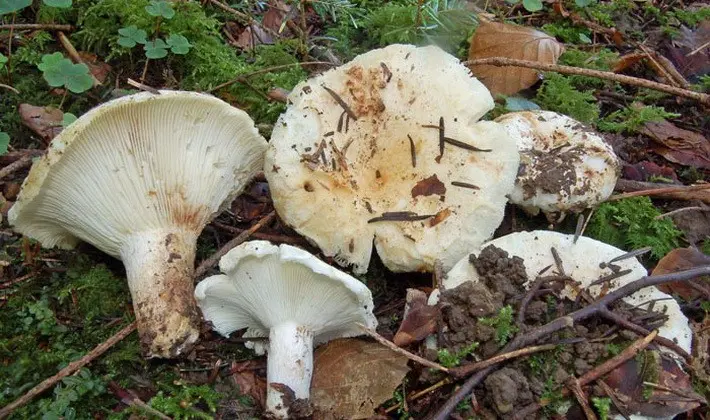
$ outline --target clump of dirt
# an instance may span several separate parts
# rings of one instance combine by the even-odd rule
[[[482,250],[478,257],[472,254],[469,256],[469,260],[474,266],[483,282],[494,294],[496,298],[502,300],[505,304],[512,298],[525,292],[523,285],[528,281],[523,259],[517,256],[509,257],[508,252],[491,245]]]

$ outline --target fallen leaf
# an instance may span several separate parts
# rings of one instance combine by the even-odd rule
[[[436,174],[420,181],[412,188],[411,193],[413,199],[419,196],[425,196],[436,195],[443,196],[446,192],[446,186],[438,178]]]
[[[269,2],[268,9],[264,14],[262,20],[262,25],[273,33],[277,33],[288,36],[290,32],[287,28],[283,28],[283,31],[280,31],[287,13],[291,11],[291,6],[280,0],[273,0]],[[297,11],[297,6],[294,11]]]
[[[667,54],[679,72],[693,83],[701,76],[710,73],[710,20],[703,20],[694,31],[683,25],[681,26],[677,37],[669,38],[667,49]]]
[[[647,123],[642,127],[641,132],[655,141],[658,145],[653,147],[654,151],[662,156],[666,159],[672,162],[703,169],[710,169],[710,142],[701,134],[691,131],[679,128],[666,120],[658,122],[651,122]]]
[[[661,275],[689,269],[703,265],[710,264],[710,256],[706,255],[694,248],[689,247],[687,248],[678,248],[671,251],[661,259],[653,270],[651,275]],[[672,282],[657,286],[662,291],[671,294],[676,294],[684,299],[689,300],[705,296],[710,296],[710,284],[707,277],[685,282]]]
[[[263,29],[259,24],[255,22],[246,27],[239,35],[236,40],[235,45],[247,51],[252,50],[255,46],[265,44],[267,45],[274,44],[274,40],[272,36]]]
[[[621,72],[638,63],[644,59],[648,57],[646,53],[633,52],[633,53],[626,54],[618,58],[618,59],[612,68],[612,72],[617,73]]]
[[[41,137],[46,142],[48,142],[61,132],[62,128],[63,113],[61,110],[51,107],[41,107],[28,104],[20,104],[18,110],[22,123]]]
[[[96,55],[86,52],[79,52],[79,55],[84,62],[89,68],[90,73],[97,79],[99,83],[103,83],[106,79],[112,68],[110,65],[104,62],[100,61]]]
[[[662,166],[650,161],[643,161],[632,164],[624,164],[622,170],[624,179],[639,181],[648,181],[655,177],[656,178],[660,177],[674,181],[679,181],[676,173],[673,168],[666,166]]]
[[[673,221],[677,228],[684,232],[685,238],[690,245],[698,247],[702,245],[702,242],[710,236],[710,209],[700,201],[696,200],[685,204],[689,207],[701,207],[701,209],[689,209],[669,216]]]
[[[564,45],[560,43],[553,37],[543,32],[531,28],[508,24],[482,21],[472,37],[468,56],[469,60],[490,57],[502,57],[535,61],[543,63],[555,64],[560,56],[564,51]],[[539,74],[537,70],[518,67],[501,67],[486,65],[473,65],[470,69],[493,94],[500,94],[511,95],[523,89],[529,88],[539,80]]]
[[[311,390],[311,401],[315,408],[314,419],[343,419],[366,418],[372,416],[376,407],[391,398],[394,391],[409,371],[407,358],[377,343],[358,339],[340,339],[332,341],[316,350],[314,358],[314,371]]]
[[[239,389],[239,394],[248,396],[252,398],[256,404],[263,408],[265,406],[266,388],[266,383],[265,379],[257,374],[257,370],[264,369],[265,364],[263,360],[248,360],[243,362],[232,362],[230,370],[234,382]]]
[[[438,312],[437,306],[431,306],[427,304],[427,294],[417,289],[407,289],[406,300],[406,305],[403,319],[398,330],[392,341],[398,346],[403,347],[422,340],[436,331]]]

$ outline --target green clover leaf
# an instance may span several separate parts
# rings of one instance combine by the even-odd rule
[[[84,64],[75,64],[58,52],[50,55],[44,55],[41,62],[37,67],[43,72],[43,76],[50,86],[55,87],[59,87],[63,86],[72,92],[77,93],[81,93],[89,89],[93,86],[93,80],[89,74],[89,68]]]
[[[176,14],[169,2],[164,0],[151,0],[149,5],[145,7],[145,10],[151,15],[156,17],[161,16],[166,19],[170,19]]]
[[[535,12],[543,9],[543,5],[541,0],[523,0],[523,6],[527,11],[531,12]]]
[[[10,139],[10,135],[4,132],[0,132],[0,155],[5,155],[3,154],[7,153]]]
[[[0,68],[3,68],[5,64],[6,63],[8,62],[8,58],[4,55],[1,52],[0,55]]]
[[[133,25],[126,27],[118,29],[118,32],[120,36],[118,40],[118,44],[124,47],[131,48],[139,44],[145,44],[147,41],[147,35],[146,31],[142,29],[138,29],[135,25]]]
[[[14,13],[27,7],[31,5],[32,0],[4,0],[0,2],[0,15]]]
[[[145,54],[147,58],[152,59],[158,59],[166,57],[168,53],[168,45],[161,39],[157,39],[155,40],[146,42],[144,46]]]
[[[62,126],[65,127],[65,128],[78,119],[77,116],[71,113],[64,113],[63,116],[62,122]]]
[[[586,7],[596,2],[596,0],[575,0],[575,4],[579,7]]]
[[[43,3],[48,6],[52,7],[61,8],[68,8],[72,6],[72,0],[43,0]]]
[[[182,55],[187,54],[192,46],[189,42],[184,36],[175,34],[171,34],[166,40],[167,44],[172,52],[176,54]]]

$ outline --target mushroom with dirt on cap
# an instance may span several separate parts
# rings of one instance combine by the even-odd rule
[[[104,103],[83,115],[55,138],[44,156],[32,166],[18,199],[9,212],[9,221],[16,231],[38,240],[43,246],[69,249],[84,241],[123,261],[133,302],[142,350],[147,357],[174,358],[189,351],[199,336],[200,319],[193,293],[193,277],[196,240],[205,225],[232,201],[254,174],[261,169],[266,142],[246,113],[212,96],[193,92],[161,91],[157,94],[145,92],[127,96]]]
[[[375,329],[377,322],[372,312],[373,306],[371,292],[363,283],[325,263],[304,250],[288,245],[275,246],[265,240],[245,242],[228,253],[220,260],[220,269],[224,274],[212,276],[200,282],[195,288],[195,297],[205,317],[221,335],[227,336],[237,330],[247,328],[245,337],[269,337],[268,344],[253,342],[257,354],[268,352],[267,367],[267,393],[266,410],[269,415],[281,418],[295,415],[298,410],[307,410],[313,366],[313,347],[336,338],[362,335],[358,324]]]
[[[351,62],[296,85],[289,97],[290,105],[275,125],[266,157],[264,172],[269,183],[275,208],[282,220],[319,247],[326,256],[332,256],[340,265],[352,265],[356,274],[367,271],[374,245],[385,266],[394,272],[430,271],[438,258],[447,269],[470,249],[489,239],[502,220],[507,197],[513,187],[519,160],[516,144],[498,123],[478,120],[494,106],[492,95],[457,58],[434,46],[391,45],[359,55]]]

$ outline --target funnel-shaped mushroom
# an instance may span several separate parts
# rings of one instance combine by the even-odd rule
[[[162,91],[158,95],[141,93],[113,100],[91,110],[68,127],[53,140],[45,156],[34,164],[23,186],[18,200],[9,213],[9,219],[15,230],[38,240],[45,246],[73,247],[80,241],[88,242],[108,254],[121,259],[125,265],[143,351],[149,357],[174,357],[187,351],[198,338],[200,319],[193,295],[193,270],[196,240],[206,223],[240,192],[253,174],[261,168],[266,144],[247,114],[212,96],[190,92]]]
[[[282,219],[342,265],[353,265],[356,273],[366,272],[371,256],[373,241],[384,264],[393,271],[430,271],[436,258],[449,268],[469,250],[489,238],[502,220],[507,195],[512,191],[519,159],[515,143],[497,122],[477,122],[494,104],[490,93],[456,58],[433,46],[419,48],[408,45],[392,45],[359,56],[351,62],[297,85],[289,97],[291,104],[275,126],[267,153],[264,172],[269,182],[275,207]]]
[[[267,372],[267,413],[277,417],[286,417],[293,399],[308,399],[313,368],[313,349],[315,345],[337,338],[361,335],[357,322],[374,329],[376,321],[372,313],[373,305],[370,289],[356,279],[328,265],[307,252],[288,245],[275,246],[265,241],[252,241],[240,245],[221,258],[220,269],[224,274],[210,277],[200,282],[195,289],[195,295],[205,317],[218,332],[226,336],[236,330],[247,328],[246,337],[269,337],[268,347],[256,344],[256,350],[261,353],[268,349]]]
[[[523,259],[529,282],[534,281],[540,272],[556,265],[551,249],[555,248],[559,256],[566,275],[578,282],[580,287],[587,289],[594,298],[602,292],[604,285],[589,286],[595,281],[614,272],[608,263],[601,267],[600,263],[607,263],[627,252],[610,245],[587,237],[580,237],[574,243],[574,236],[551,231],[540,231],[518,232],[495,239],[482,245],[482,249],[491,245],[508,252],[509,256],[516,256]],[[655,311],[663,310],[669,319],[659,328],[659,335],[674,341],[684,350],[690,353],[691,349],[692,331],[677,302],[670,296],[653,287],[647,287],[623,299],[627,303],[634,306],[645,307],[652,305]],[[628,258],[613,263],[618,271],[631,270],[628,274],[619,277],[607,283],[611,290],[617,289],[627,283],[641,278],[647,275],[647,271],[636,258]],[[467,281],[478,281],[478,273],[467,257],[458,262],[447,275],[444,285],[445,289],[451,289]],[[562,296],[575,300],[578,292],[568,285],[562,292]]]
[[[620,170],[620,164],[612,148],[596,133],[570,117],[548,111],[521,111],[502,115],[496,121],[504,125],[510,136],[517,141],[520,157],[520,167],[515,187],[510,197],[511,202],[520,206],[529,213],[535,215],[541,211],[553,220],[558,213],[577,212],[592,207],[605,200],[611,195],[616,184]]]

